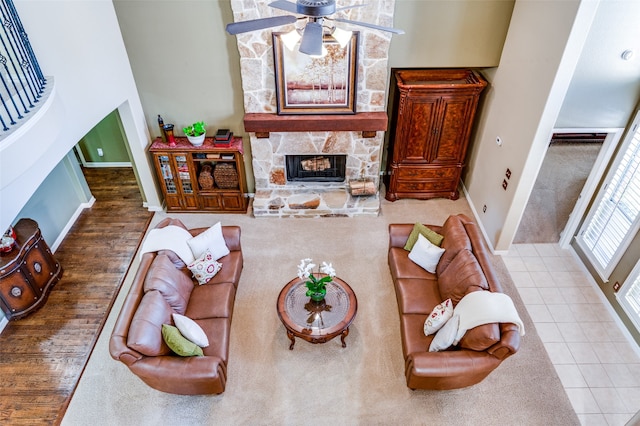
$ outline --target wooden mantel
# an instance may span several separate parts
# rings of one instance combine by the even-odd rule
[[[244,123],[245,131],[256,133],[257,138],[269,138],[269,132],[296,132],[319,131],[361,131],[364,138],[375,137],[377,131],[387,131],[388,119],[386,112],[363,112],[352,115],[279,115],[271,113],[249,113],[244,115]]]

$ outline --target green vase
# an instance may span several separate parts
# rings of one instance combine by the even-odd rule
[[[314,302],[318,302],[323,301],[326,295],[326,289],[319,290],[321,291],[311,293],[310,296],[311,300],[316,301]]]

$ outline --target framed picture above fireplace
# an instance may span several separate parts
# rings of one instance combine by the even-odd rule
[[[320,57],[306,55],[298,52],[297,46],[292,50],[286,47],[282,37],[285,33],[272,32],[276,86],[277,110],[278,115],[307,114],[356,114],[357,60],[359,32],[353,32],[351,38],[343,47],[330,35],[324,35],[323,52],[326,48],[326,54]]]

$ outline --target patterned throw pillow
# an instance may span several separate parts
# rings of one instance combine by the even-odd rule
[[[187,266],[200,285],[205,284],[217,274],[222,267],[222,264],[217,261],[207,248],[202,256]]]
[[[432,334],[438,331],[453,315],[453,305],[450,298],[435,307],[425,321],[424,326],[424,334],[427,336]]]

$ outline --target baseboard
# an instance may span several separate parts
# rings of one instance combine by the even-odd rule
[[[100,168],[121,167],[132,167],[132,164],[129,162],[87,162],[83,164],[83,166],[89,168]]]
[[[88,202],[80,204],[77,209],[69,220],[65,226],[61,231],[57,239],[53,243],[50,247],[52,252],[56,253],[55,252],[79,217],[83,210],[92,207],[96,200],[95,197],[92,196]]]

